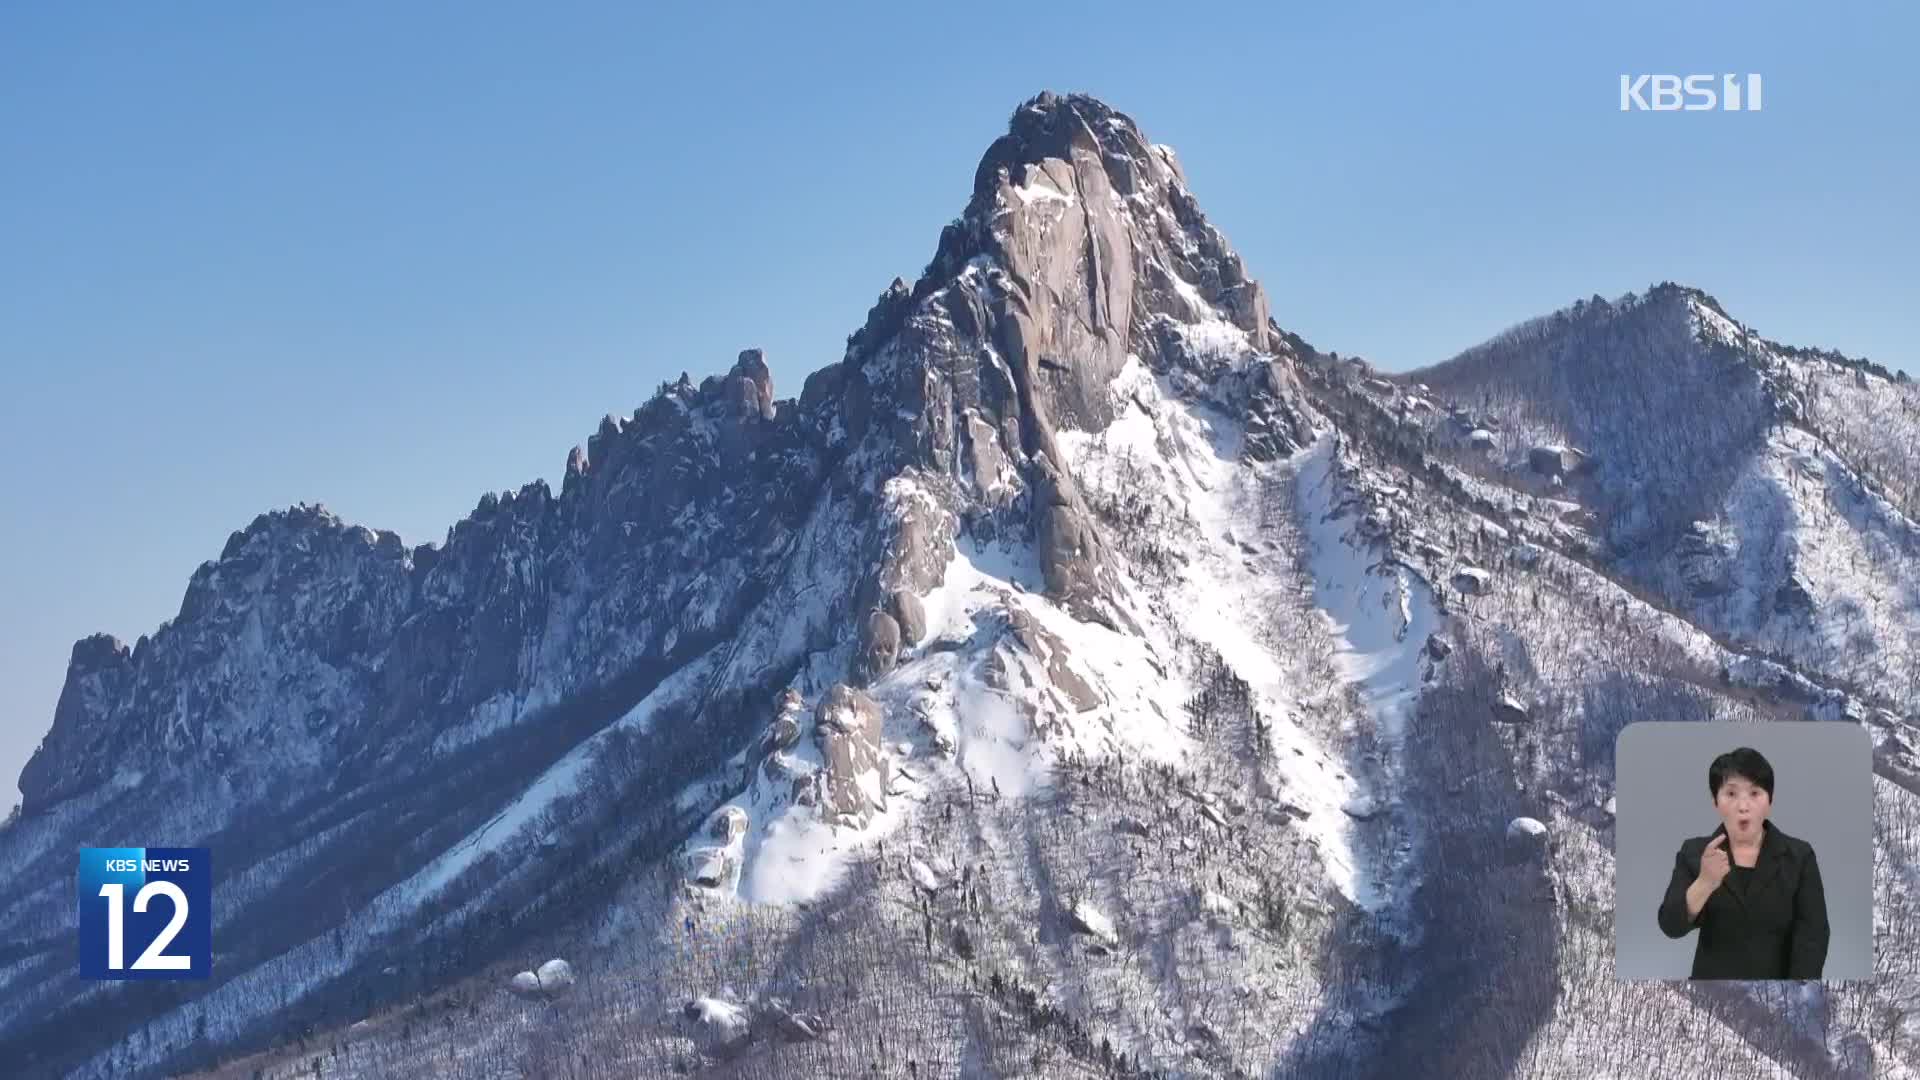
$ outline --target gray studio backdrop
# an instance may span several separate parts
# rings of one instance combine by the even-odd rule
[[[1747,723],[1640,721],[1623,728],[1616,745],[1615,924],[1617,975],[1628,979],[1687,979],[1699,931],[1671,940],[1658,928],[1656,915],[1683,839],[1711,834],[1720,823],[1708,789],[1708,768],[1717,755],[1741,746],[1753,747],[1765,756],[1776,771],[1771,820],[1779,829],[1814,846],[1824,886],[1831,940],[1823,981],[1869,979],[1872,973],[1872,784],[1870,739],[1862,726],[1844,722]]]

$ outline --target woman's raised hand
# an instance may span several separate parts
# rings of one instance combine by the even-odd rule
[[[1714,837],[1703,851],[1698,879],[1716,888],[1720,885],[1730,871],[1730,856],[1725,847],[1727,835],[1723,833]]]

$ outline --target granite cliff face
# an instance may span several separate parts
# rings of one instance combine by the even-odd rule
[[[1575,1075],[1583,1046],[1671,1046],[1648,1074],[1689,1072],[1699,1039],[1622,1026],[1682,1007],[1619,988],[1610,970],[1612,735],[1649,709],[1710,718],[1851,720],[1873,731],[1884,823],[1915,820],[1914,685],[1887,674],[1915,652],[1904,601],[1872,606],[1867,592],[1912,581],[1907,386],[1872,368],[1764,343],[1692,289],[1575,306],[1435,368],[1396,378],[1312,347],[1271,318],[1269,299],[1199,208],[1175,155],[1095,98],[1042,94],[1017,108],[921,277],[884,290],[840,357],[779,399],[767,357],[750,348],[722,375],[673,382],[570,452],[561,483],[489,495],[439,543],[412,547],[307,505],[261,516],[193,575],[178,616],[131,647],[102,636],[77,643],[51,731],[21,778],[25,810],[0,843],[0,1057],[30,1075],[139,1076],[203,1065],[236,1048],[281,1048],[262,1071],[290,1076],[322,1048],[341,1073],[554,1074],[584,1058],[620,1075],[860,1075],[881,1058],[925,1075],[1007,1075],[1024,1068],[1219,1075]],[[212,846],[219,903],[217,978],[170,997],[79,984],[71,967],[71,849],[101,842]],[[1844,1071],[1906,1055],[1914,1037],[1855,1021],[1914,989],[1909,978],[1831,1005],[1826,1039],[1801,1038],[1806,1002],[1683,1005],[1727,1034],[1715,1061]],[[1920,830],[1888,827],[1882,910],[1910,913]],[[1648,389],[1663,370],[1697,393],[1685,400]],[[447,1033],[396,1019],[428,1003]]]

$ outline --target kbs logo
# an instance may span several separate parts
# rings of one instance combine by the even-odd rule
[[[1758,74],[1746,74],[1744,86],[1740,75],[1678,75],[1664,74],[1629,76],[1619,75],[1620,111],[1760,111],[1762,107],[1762,77]]]
[[[81,848],[77,875],[79,924],[79,973],[82,978],[98,980],[157,979],[207,979],[211,973],[211,882],[209,848]]]

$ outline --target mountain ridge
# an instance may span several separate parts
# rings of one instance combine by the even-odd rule
[[[1672,465],[1579,435],[1627,430],[1649,405],[1508,378],[1514,370],[1664,363],[1749,365],[1727,444],[1796,456],[1776,403],[1822,375],[1764,387],[1765,347],[1691,314],[1706,294],[1660,292],[1690,314],[1645,341],[1567,337],[1573,316],[1506,339],[1509,352],[1385,381],[1280,329],[1262,289],[1194,202],[1176,158],[1096,98],[1043,94],[1022,104],[982,159],[968,204],[914,284],[895,279],[833,362],[778,400],[764,353],[746,349],[725,375],[677,379],[571,451],[559,496],[540,480],[481,500],[441,544],[407,545],[311,506],[262,515],[193,576],[178,620],[133,648],[96,636],[77,642],[50,749],[35,757],[31,813],[0,836],[0,923],[23,942],[0,1014],[0,1045],[88,1076],[189,1064],[201,1038],[221,1047],[296,1041],[456,979],[570,927],[584,1002],[598,1002],[618,957],[706,1005],[665,1023],[637,1066],[749,1054],[736,1019],[771,1003],[725,1000],[708,958],[669,942],[683,918],[732,924],[818,976],[808,983],[767,972],[768,993],[812,995],[810,1009],[873,1009],[824,995],[836,897],[895,900],[847,924],[925,937],[924,990],[995,977],[1064,988],[1051,1008],[1101,1023],[1134,1054],[1231,1075],[1285,1062],[1302,1069],[1419,1060],[1410,1031],[1445,1032],[1456,1001],[1492,1034],[1444,1047],[1454,1064],[1510,1068],[1528,1052],[1498,1020],[1511,992],[1478,983],[1457,994],[1435,975],[1486,949],[1534,998],[1510,1014],[1546,1031],[1549,979],[1583,939],[1552,921],[1599,887],[1558,860],[1605,837],[1613,712],[1579,696],[1599,684],[1717,715],[1851,718],[1875,730],[1882,776],[1902,776],[1911,722],[1816,684],[1807,693],[1734,647],[1772,645],[1823,673],[1822,629],[1778,578],[1780,556],[1739,537],[1677,568],[1615,544],[1747,489],[1799,510],[1812,498],[1758,465],[1703,480],[1680,471],[1663,503],[1613,469]],[[255,902],[224,929],[228,973],[200,999],[144,1013],[145,1036],[91,1040],[73,1018],[129,999],[62,983],[63,843],[137,822],[230,852],[224,895],[294,899],[284,917]],[[106,768],[117,693],[192,809],[131,818],[110,796],[155,795],[166,778]],[[1612,632],[1558,651],[1532,648],[1522,590],[1568,623]],[[1181,1002],[1155,934],[1226,980]],[[1137,991],[1193,1014],[1174,1026],[1100,1004]],[[1821,527],[1872,541],[1898,525],[1871,506]],[[1809,601],[1859,591],[1838,566],[1799,571]],[[1013,1061],[964,1025],[924,1046]],[[1760,624],[1713,598],[1748,594],[1791,602]],[[1440,404],[1416,375],[1502,398]],[[1894,663],[1908,646],[1879,620],[1868,653]],[[1295,1008],[1233,1006],[1237,991],[1277,995]],[[995,990],[977,1008],[1037,1010]],[[1343,987],[1342,964],[1372,973],[1364,987]],[[839,1015],[844,1033],[881,1020]]]

